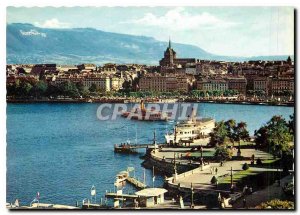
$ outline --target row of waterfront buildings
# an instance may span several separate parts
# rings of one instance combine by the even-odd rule
[[[258,91],[265,95],[287,94],[294,95],[294,66],[290,57],[284,61],[261,61],[233,62],[200,60],[193,58],[178,58],[176,53],[171,46],[171,41],[169,45],[164,53],[164,57],[160,61],[158,66],[153,66],[133,64],[128,64],[120,65],[108,63],[102,66],[97,66],[93,64],[67,65],[46,64],[30,65],[7,65],[7,83],[11,84],[20,79],[43,80],[50,84],[59,84],[68,81],[76,83],[81,82],[85,87],[89,88],[94,84],[102,91],[118,91],[124,88],[129,88],[134,91],[171,92],[177,91],[185,94],[191,90],[210,91],[219,91],[234,90],[240,94],[243,95]]]

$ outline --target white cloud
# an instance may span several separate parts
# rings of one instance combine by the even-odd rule
[[[158,16],[152,13],[147,13],[141,18],[136,20],[132,20],[126,21],[126,23],[143,24],[141,25],[153,26],[170,29],[171,30],[190,30],[195,29],[199,27],[204,28],[225,28],[233,26],[237,24],[237,23],[225,21],[209,13],[205,12],[198,14],[191,14],[185,11],[183,7],[179,7],[168,11],[162,16]]]
[[[60,22],[58,19],[54,18],[52,19],[47,20],[43,23],[35,22],[35,25],[39,27],[46,28],[68,28],[70,27],[70,23]]]

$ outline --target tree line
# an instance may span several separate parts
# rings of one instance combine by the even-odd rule
[[[295,128],[294,114],[290,116],[289,120],[285,120],[282,116],[274,116],[264,125],[260,128],[254,132],[254,137],[255,147],[262,150],[266,151],[270,153],[275,157],[281,157],[292,154],[293,145],[290,143],[294,140]],[[217,122],[215,127],[210,134],[210,140],[209,145],[216,148],[216,156],[220,156],[225,158],[231,158],[232,155],[230,151],[227,146],[230,144],[234,145],[236,143],[240,144],[241,141],[250,141],[250,137],[247,128],[247,124],[244,122],[235,123],[237,122],[231,118],[230,120]]]
[[[96,84],[92,84],[89,88],[84,86],[82,82],[75,83],[70,81],[63,82],[58,84],[48,83],[43,80],[22,79],[18,79],[13,83],[7,83],[7,96],[18,98],[29,98],[54,97],[62,96],[74,98],[80,97],[87,98],[91,96],[101,96],[132,97],[136,98],[157,97],[168,98],[173,97],[177,97],[183,95],[193,97],[220,96],[230,96],[237,95],[238,91],[234,90],[218,91],[209,91],[193,90],[187,93],[176,91],[161,92],[155,91],[136,91],[128,86],[128,82],[124,82],[123,87],[119,91],[105,92],[98,86]]]

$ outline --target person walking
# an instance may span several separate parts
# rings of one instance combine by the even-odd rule
[[[244,197],[243,202],[243,208],[246,208],[246,199]]]
[[[251,186],[249,189],[249,194],[252,194],[253,190]]]

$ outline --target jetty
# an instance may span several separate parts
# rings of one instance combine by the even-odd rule
[[[131,177],[127,177],[126,181],[128,182],[137,188],[142,189],[146,188],[148,186],[142,182],[139,181],[135,178]]]
[[[114,198],[123,199],[135,199],[139,197],[137,195],[129,194],[115,193],[109,192],[105,194],[105,197],[108,198],[112,198],[116,199]]]
[[[115,144],[114,147],[114,152],[117,153],[133,154],[138,153],[137,149],[150,148],[160,147],[164,143],[158,144],[157,143],[155,147],[155,144],[136,144],[123,143],[119,144]]]
[[[157,143],[156,140],[156,132],[154,129],[153,136],[153,142],[149,144],[138,144],[137,141],[137,134],[136,136],[136,140],[135,144],[132,144],[128,141],[127,143],[115,144],[114,147],[114,152],[116,153],[120,153],[133,154],[138,153],[138,149],[146,148],[146,149],[150,148],[155,149],[160,148],[164,145],[166,144],[162,143]]]

